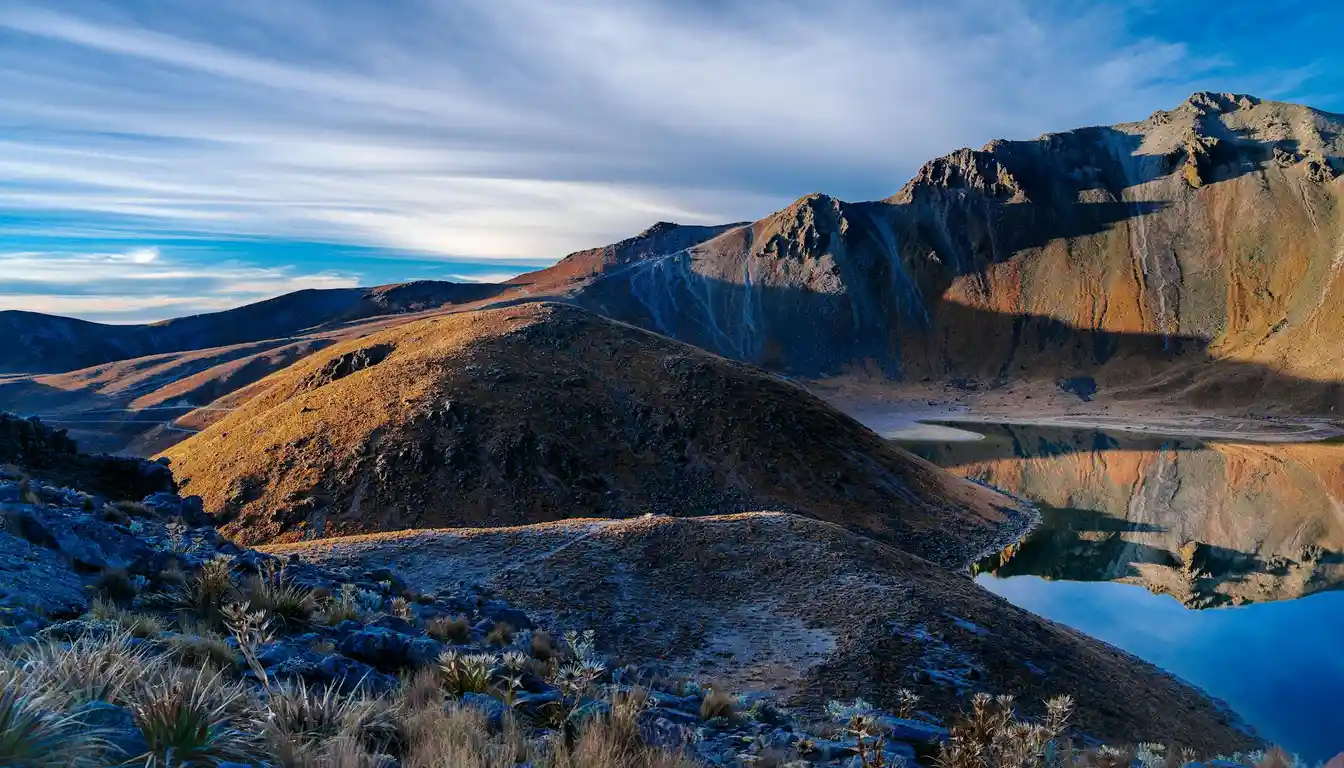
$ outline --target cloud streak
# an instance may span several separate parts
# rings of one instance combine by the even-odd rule
[[[655,3],[647,0],[388,0],[376,4],[342,0],[240,0],[208,4],[185,0],[84,0],[56,5],[0,0],[0,71],[5,72],[0,118],[0,210],[51,220],[43,233],[78,241],[90,229],[113,229],[153,248],[163,238],[297,240],[384,249],[388,256],[534,261],[620,239],[660,219],[705,223],[755,218],[815,189],[856,200],[891,195],[922,161],[967,144],[1141,117],[1202,87],[1237,88],[1272,97],[1309,89],[1308,69],[1233,71],[1235,62],[1152,32],[1150,3],[1096,3],[1079,16],[1071,4],[1000,0],[894,3],[860,0],[822,5],[800,1]],[[0,219],[0,244],[33,230]],[[288,272],[314,272],[312,265],[296,264]]]

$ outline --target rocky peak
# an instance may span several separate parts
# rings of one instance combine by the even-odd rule
[[[804,259],[832,249],[833,243],[847,231],[848,225],[842,201],[821,193],[813,193],[803,197],[770,219],[770,225],[761,239],[762,245],[759,253],[772,258]]]
[[[926,163],[895,197],[895,202],[913,202],[925,190],[958,190],[1005,202],[1022,202],[1028,199],[1026,192],[1018,178],[999,160],[998,151],[1007,142],[992,142],[980,151],[964,148]]]
[[[666,221],[659,221],[650,226],[636,235],[634,239],[643,239],[655,237],[670,233],[680,229],[682,225],[674,222]]]
[[[1189,107],[1198,114],[1203,115],[1212,113],[1220,114],[1250,109],[1261,103],[1260,99],[1250,95],[1229,93],[1218,93],[1206,91],[1194,93],[1183,102],[1182,107]]]

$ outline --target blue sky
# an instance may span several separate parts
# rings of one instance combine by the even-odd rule
[[[624,238],[659,220],[701,223],[757,218],[812,190],[857,200],[889,196],[925,159],[998,137],[1028,138],[1050,130],[1139,119],[1198,90],[1246,92],[1344,112],[1344,56],[1330,38],[1344,23],[1344,4],[1249,0],[1080,3],[1057,0],[650,2],[643,0],[145,0],[0,2],[0,306],[126,323],[219,309],[300,288],[368,285],[417,278],[494,280],[550,263],[567,252]]]

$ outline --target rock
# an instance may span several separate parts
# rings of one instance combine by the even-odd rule
[[[352,658],[366,662],[383,671],[394,671],[428,664],[437,658],[442,648],[435,640],[424,636],[415,637],[383,627],[364,628],[343,638],[339,644],[340,652]]]
[[[589,700],[579,705],[570,715],[568,719],[568,725],[575,727],[580,727],[590,719],[609,715],[611,711],[611,706],[609,702],[604,700]]]
[[[662,715],[676,710],[661,710],[655,709],[640,713],[637,723],[640,734],[649,746],[669,752],[681,752],[694,741],[694,723],[678,722]]]
[[[502,701],[485,694],[471,692],[463,695],[458,704],[465,708],[475,709],[485,715],[492,731],[502,730],[503,719],[506,709]],[[454,706],[451,702],[447,706]]]
[[[59,641],[68,642],[75,640],[81,637],[88,637],[96,639],[106,639],[114,633],[114,627],[110,623],[77,619],[74,619],[55,623],[42,630],[41,635],[45,638]]]
[[[534,716],[543,707],[548,704],[562,702],[562,697],[557,690],[552,689],[541,693],[532,693],[526,692],[516,694],[514,698],[514,708],[519,711]]]
[[[650,690],[647,695],[654,706],[678,710],[698,714],[701,702],[696,696],[677,696],[673,694],[656,690]]]
[[[81,719],[86,727],[102,731],[101,735],[119,756],[126,758],[142,757],[148,749],[144,736],[134,722],[133,714],[128,709],[98,700],[93,700],[76,707],[71,714]]]
[[[527,630],[534,629],[535,625],[523,611],[515,609],[500,601],[491,600],[485,603],[481,608],[481,614],[497,623],[506,623],[515,630]]]
[[[877,717],[876,722],[891,740],[924,746],[931,746],[943,743],[947,741],[949,734],[948,730],[939,726],[917,721],[885,716]]]
[[[646,711],[649,715],[665,719],[673,723],[690,727],[697,726],[700,722],[699,713],[662,707],[653,707]]]
[[[397,678],[379,672],[368,665],[340,655],[332,655],[322,659],[317,669],[320,681],[337,684],[342,691],[348,693],[360,690],[373,694],[388,692],[396,688],[398,684]]]

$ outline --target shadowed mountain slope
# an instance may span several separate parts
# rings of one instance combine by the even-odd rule
[[[893,379],[968,377],[988,382],[1092,374],[1103,388],[1151,384],[1157,391],[1179,393],[1210,373],[1231,383],[1200,381],[1210,400],[1245,403],[1269,395],[1318,411],[1344,403],[1344,394],[1334,385],[1344,347],[1344,118],[1304,107],[1227,94],[1199,93],[1178,107],[1134,123],[1048,134],[1034,141],[998,141],[929,162],[897,195],[879,202],[849,203],[813,194],[778,213],[677,254],[610,273],[583,290],[580,300],[594,308],[732,357],[811,377],[861,371]],[[1295,393],[1279,389],[1284,382],[1304,382]]]
[[[30,312],[0,311],[0,334],[11,341],[0,355],[0,373],[32,372],[53,374],[124,359],[232,345],[288,336],[323,324],[436,308],[449,304],[476,301],[493,295],[499,288],[488,284],[462,284],[438,281],[421,281],[370,288],[303,290],[226,311],[183,317],[146,325],[108,325]]]
[[[324,349],[260,383],[262,390],[208,429],[165,452],[185,490],[203,496],[208,510],[234,520],[225,529],[246,542],[268,542],[420,527],[523,524],[583,515],[634,516],[645,512],[696,515],[768,506],[830,520],[942,563],[960,564],[987,545],[1012,502],[988,490],[954,478],[898,449],[795,385],[671,340],[563,304],[535,304],[435,317]]]

